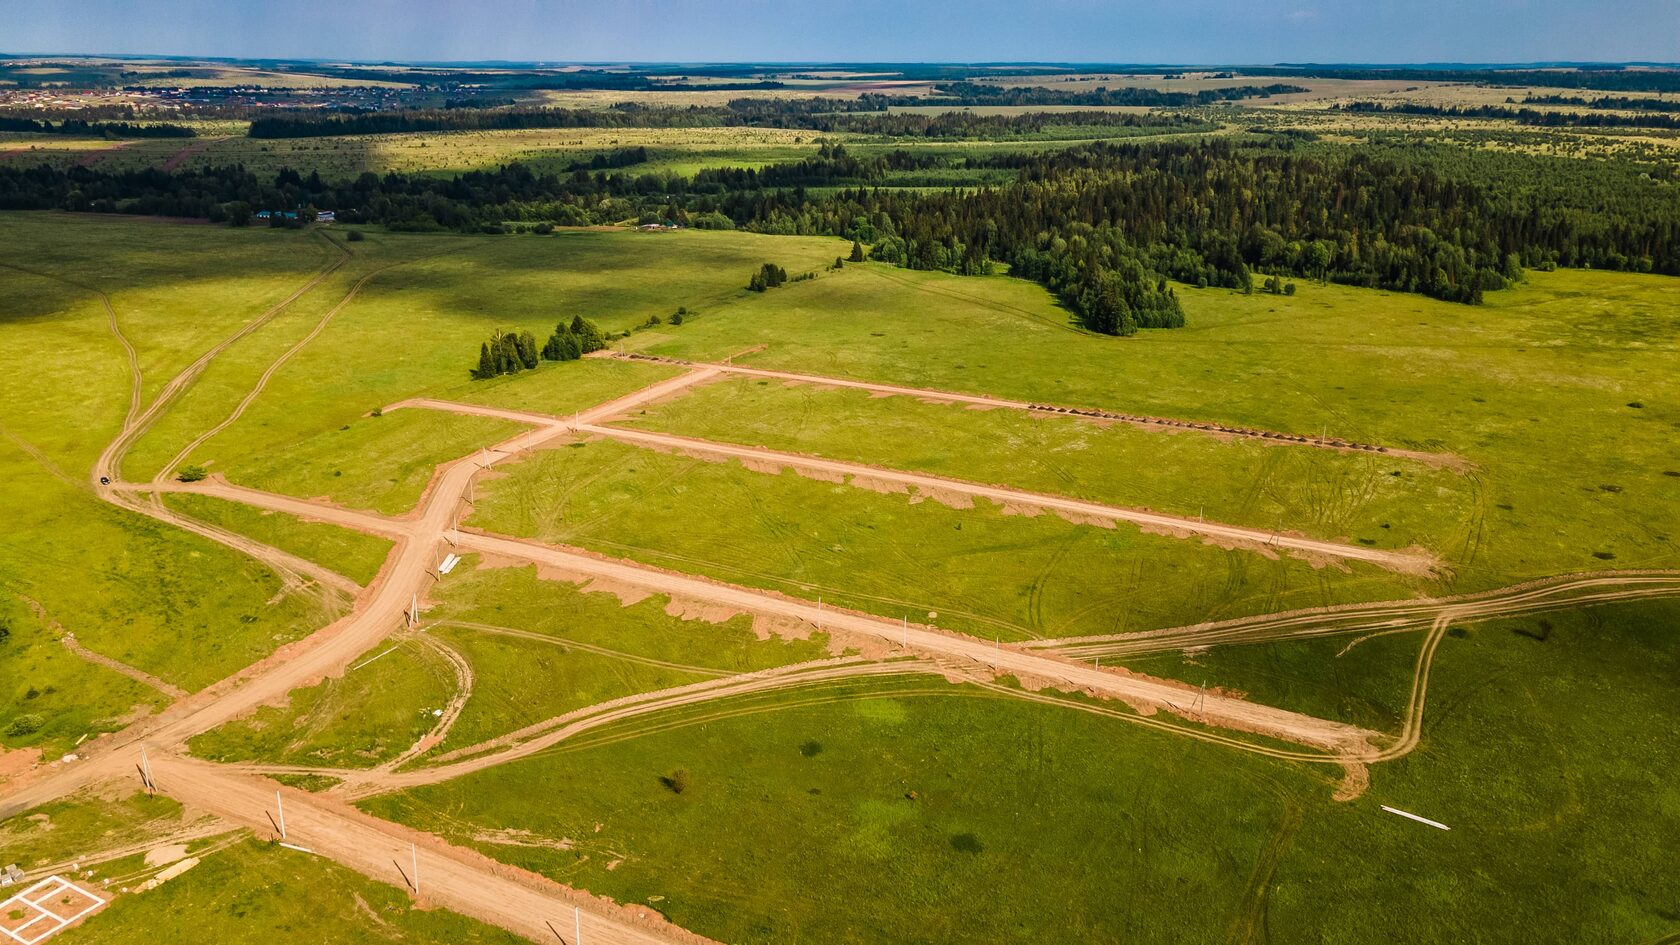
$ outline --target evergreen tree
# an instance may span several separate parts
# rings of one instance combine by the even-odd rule
[[[474,377],[478,379],[487,379],[497,374],[495,363],[492,357],[489,343],[481,343],[481,351],[477,368],[472,372]]]
[[[592,322],[584,319],[578,314],[571,322],[570,331],[577,338],[581,353],[586,354],[605,349],[606,345],[605,337],[598,327]]]
[[[851,251],[847,261],[856,263],[865,261],[863,245],[857,240],[853,239]]]

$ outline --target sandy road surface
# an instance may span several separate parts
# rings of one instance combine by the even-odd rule
[[[1435,466],[1462,470],[1470,467],[1466,460],[1456,455],[1363,444],[1331,437],[1314,437],[1204,422],[1044,404],[996,397],[739,366],[731,363],[697,362],[639,354],[623,355],[611,351],[589,355],[709,369],[727,374],[783,380],[797,383],[865,390],[875,393],[986,407],[1073,415],[1121,422],[1152,428],[1169,428],[1256,439],[1283,445],[1297,445],[1346,452],[1373,453],[1416,460]]]
[[[462,530],[459,539],[461,549],[545,564],[582,577],[601,578],[660,594],[724,605],[748,614],[770,615],[882,639],[909,651],[972,661],[1000,673],[1051,679],[1065,688],[1083,689],[1131,703],[1176,711],[1193,697],[1194,689],[1113,669],[1098,669],[1073,659],[992,644],[909,622],[898,622],[756,590],[543,543]],[[1220,696],[1205,696],[1196,719],[1338,751],[1362,748],[1377,734],[1372,731]],[[433,503],[426,523],[418,529],[374,515],[223,484],[201,483],[176,486],[181,491],[198,491],[341,525],[393,535],[442,535],[447,522],[433,519],[435,508],[449,508],[453,503]],[[262,686],[250,685],[215,702],[213,726],[288,691],[310,675],[299,670],[305,661],[293,661],[262,677]],[[384,622],[351,635],[359,648],[345,654],[334,638],[334,668],[341,668],[392,630],[408,603],[408,583],[386,581],[379,590]],[[440,494],[459,494],[474,468],[468,460],[449,465]],[[550,426],[513,437],[538,442],[554,434]],[[399,546],[404,556],[419,543],[408,539]],[[316,674],[323,656],[306,661]],[[399,573],[417,573],[408,562]],[[426,557],[421,573],[436,563]],[[425,545],[435,558],[435,542]]]
[[[953,657],[990,667],[997,673],[1049,679],[1070,689],[1083,690],[1135,704],[1177,711],[1196,695],[1191,688],[1117,670],[1101,670],[1080,662],[988,643],[914,623],[896,622],[865,614],[833,608],[765,592],[528,541],[463,531],[459,540],[463,548],[550,565],[576,575],[602,579],[684,599],[705,601],[749,613],[789,618],[816,626],[871,636],[918,654]],[[1226,697],[1208,695],[1196,715],[1200,721],[1332,749],[1355,749],[1377,735],[1364,729]]]
[[[674,435],[585,423],[578,432],[603,436],[642,446],[702,453],[761,463],[770,463],[816,473],[892,483],[936,495],[942,493],[986,498],[1001,505],[1037,508],[1081,518],[1129,522],[1151,529],[1205,536],[1219,541],[1264,548],[1288,549],[1312,556],[1361,561],[1405,574],[1432,575],[1440,563],[1427,553],[1378,549],[1108,505],[949,478],[824,459],[807,455],[732,445]]]
[[[494,861],[426,834],[368,816],[342,803],[298,790],[282,788],[288,841],[370,876],[413,888],[412,863],[418,859],[419,900],[487,921],[536,941],[573,941],[574,907],[582,910],[583,939],[591,945],[656,945],[660,943],[702,943],[710,941],[667,922],[652,910],[617,905]],[[275,806],[275,783],[237,774],[219,765],[162,754],[151,763],[159,790],[191,806],[273,837],[275,832],[269,817]]]
[[[770,463],[830,477],[850,477],[917,489],[929,495],[950,494],[985,498],[1001,505],[1047,510],[1080,519],[1130,522],[1150,529],[1204,536],[1218,541],[1258,548],[1287,549],[1311,556],[1360,561],[1402,573],[1425,576],[1435,574],[1440,562],[1425,552],[1378,549],[1145,511],[967,481],[792,453],[599,424],[581,416],[570,420],[536,413],[429,399],[416,399],[392,406],[427,408],[542,425],[558,432],[564,430],[605,437],[644,447],[743,460],[749,463]],[[617,413],[602,407],[588,412],[606,419]]]

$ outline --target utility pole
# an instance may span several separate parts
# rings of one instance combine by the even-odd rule
[[[145,748],[143,744],[140,747],[142,776],[143,784],[150,795],[155,792],[155,786]]]
[[[286,840],[286,833],[281,792],[276,790],[276,799],[278,819],[277,824],[281,840]]]
[[[817,603],[817,608],[818,614],[816,622],[817,629],[821,631],[822,625],[822,597],[819,595]]]
[[[581,945],[581,908],[574,906],[574,945]]]
[[[417,593],[411,596],[411,607],[409,613],[409,626],[412,628],[418,624],[418,597]]]
[[[411,865],[413,872],[414,885],[416,897],[420,896],[420,878],[418,870],[417,853],[417,849],[415,845],[411,843]]]

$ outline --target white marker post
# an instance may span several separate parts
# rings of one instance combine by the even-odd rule
[[[816,622],[816,626],[819,631],[822,627],[822,599],[819,595],[817,603],[817,608],[818,614]]]
[[[901,637],[901,645],[907,649],[908,622],[906,615],[903,619],[903,627]]]
[[[1430,819],[1385,805],[1380,805],[1381,809],[1386,812],[1448,832],[1451,828],[1444,824]]]
[[[286,840],[286,833],[281,792],[276,790],[276,798],[278,819],[277,824],[281,841]]]
[[[415,845],[411,843],[411,865],[413,872],[413,880],[416,897],[420,896],[420,879],[418,870],[417,853],[417,849]]]
[[[574,945],[581,945],[581,909],[578,907],[574,907]]]

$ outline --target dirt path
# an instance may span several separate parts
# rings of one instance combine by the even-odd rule
[[[1135,633],[1041,640],[1019,644],[1024,649],[1055,652],[1079,659],[1138,656],[1187,649],[1359,633],[1423,630],[1444,612],[1454,612],[1460,621],[1540,613],[1589,605],[1680,595],[1680,571],[1593,572],[1551,578],[1491,591],[1445,597],[1346,605],[1286,612]]]
[[[574,575],[596,578],[690,600],[704,601],[744,612],[792,619],[803,623],[877,638],[912,654],[954,657],[988,667],[996,674],[1048,680],[1059,687],[1125,701],[1148,711],[1162,709],[1182,713],[1196,693],[1190,687],[1112,669],[1102,670],[1080,662],[988,643],[907,621],[899,622],[830,607],[819,609],[815,604],[767,592],[664,571],[636,563],[604,558],[582,551],[463,530],[459,541],[463,548],[550,565]],[[1197,715],[1199,721],[1335,750],[1361,747],[1376,734],[1353,726],[1210,694]]]
[[[202,433],[183,448],[159,470],[153,481],[157,483],[166,481],[174,469],[187,460],[194,451],[239,420],[255,400],[262,394],[273,377],[294,357],[319,337],[342,310],[352,303],[370,281],[389,270],[457,251],[458,247],[423,256],[416,260],[404,260],[387,264],[365,274],[352,285],[343,298],[322,315],[314,327],[266,368],[251,389],[224,420]]]
[[[788,618],[813,626],[862,634],[911,652],[969,660],[995,673],[1049,680],[1060,687],[1126,701],[1151,710],[1166,709],[1183,715],[1196,691],[1185,685],[1131,674],[1117,668],[1101,669],[1061,656],[996,645],[918,624],[845,611],[775,594],[542,543],[461,530],[459,547],[554,566],[569,574],[597,578],[658,593],[721,605],[741,612]],[[1375,732],[1212,694],[1201,700],[1196,720],[1335,750],[1362,749]],[[448,524],[432,510],[422,528],[378,516],[220,484],[196,484],[181,491],[200,491],[340,525],[394,536],[433,535],[432,549]],[[377,596],[385,615],[385,627],[355,634],[362,653],[394,628],[408,602],[406,587],[390,593],[388,581]],[[248,686],[218,704],[223,712],[262,693],[264,699],[282,696],[297,683],[277,681],[298,676],[297,668],[282,668],[266,678],[264,687]],[[457,460],[445,477],[450,484],[439,492],[458,496],[475,466]],[[511,448],[519,440],[540,441],[552,434],[552,428],[539,428],[503,445]],[[340,655],[339,669],[355,654]],[[269,687],[281,685],[286,688],[268,693]],[[404,542],[401,555],[415,542]]]
[[[112,670],[174,699],[182,698],[188,695],[186,691],[139,669],[88,649],[76,640],[73,633],[64,628],[46,609],[39,601],[19,592],[17,597],[24,602],[38,620],[48,628],[65,648],[80,659]]]
[[[495,635],[521,639],[552,645],[563,649],[589,653],[609,658],[651,667],[720,678],[734,674],[730,671],[662,660],[582,642],[562,636],[482,623],[458,621],[441,621],[430,625],[434,627],[455,627]]]
[[[713,702],[863,678],[934,674],[941,671],[922,661],[873,662],[853,657],[762,670],[648,693],[640,693],[585,707],[479,744],[457,749],[439,758],[443,763],[400,772],[385,770],[331,772],[345,780],[332,791],[353,799],[441,782],[537,754],[587,732],[635,718],[665,713],[675,708],[697,706]]]
[[[430,730],[406,750],[394,758],[376,767],[380,770],[391,771],[403,765],[443,742],[460,716],[472,694],[475,678],[470,662],[458,652],[430,634],[420,633],[411,637],[419,644],[432,650],[444,659],[453,672],[455,689],[437,721]]]
[[[875,393],[986,407],[1030,411],[1114,421],[1150,428],[1171,428],[1231,437],[1251,438],[1282,445],[1297,445],[1344,452],[1373,453],[1415,460],[1440,468],[1464,471],[1472,467],[1467,460],[1454,454],[1428,452],[1354,442],[1332,437],[1316,437],[1197,421],[1122,413],[1091,408],[1060,406],[995,397],[747,367],[726,363],[696,362],[638,354],[623,355],[613,352],[603,352],[590,357],[609,357],[690,367],[702,367],[729,374],[774,379],[804,384],[865,390]]]
[[[754,447],[746,447],[675,435],[601,425],[581,418],[572,420],[528,412],[429,399],[414,399],[395,406],[420,407],[536,424],[586,435],[601,436],[649,448],[740,460],[749,468],[784,467],[838,481],[884,483],[936,497],[954,495],[985,498],[1007,508],[1027,508],[1051,511],[1075,521],[1131,522],[1147,529],[1179,535],[1195,535],[1255,549],[1289,549],[1315,559],[1329,558],[1360,561],[1405,574],[1432,576],[1438,572],[1441,562],[1424,552],[1386,550],[1115,506],[967,481]]]
[[[195,381],[216,357],[235,343],[266,325],[298,299],[313,289],[348,261],[351,256],[330,240],[323,238],[327,244],[340,252],[340,256],[325,266],[299,288],[261,314],[249,321],[204,352],[168,382],[148,406],[138,413],[107,446],[96,461],[90,476],[96,483],[102,476],[114,480],[120,479],[121,463],[130,448]]]
[[[649,909],[618,905],[444,842],[432,835],[373,818],[334,799],[282,787],[288,841],[380,881],[413,888],[412,863],[418,860],[418,899],[423,905],[438,906],[499,926],[534,941],[571,941],[574,923],[581,920],[585,941],[593,945],[655,945],[659,943],[700,943],[710,941],[673,925]],[[240,775],[218,765],[162,754],[151,762],[159,790],[189,805],[271,837],[274,833],[269,816],[275,807],[274,782]]]

